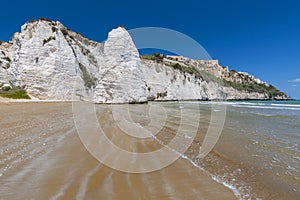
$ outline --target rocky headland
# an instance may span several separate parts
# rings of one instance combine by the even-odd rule
[[[92,101],[96,103],[131,103],[146,102],[150,100],[223,100],[257,99],[261,100],[276,99],[287,99],[287,95],[279,90],[247,73],[234,71],[220,65],[217,60],[194,60],[180,56],[170,56],[157,54],[140,56],[138,51],[129,33],[122,27],[115,28],[108,34],[108,38],[104,44],[87,39],[80,34],[67,29],[63,24],[46,19],[40,19],[25,23],[21,28],[20,32],[14,34],[9,42],[0,41],[0,96],[11,98],[29,98],[43,100],[79,100]]]

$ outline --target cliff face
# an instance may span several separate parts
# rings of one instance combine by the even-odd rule
[[[11,66],[9,69],[9,81],[14,85],[24,86],[29,94],[34,97],[41,99],[54,99],[67,100],[72,99],[73,93],[75,98],[83,96],[88,97],[92,95],[95,84],[91,83],[87,84],[84,78],[86,76],[93,78],[98,72],[97,58],[101,56],[103,45],[87,40],[80,35],[66,29],[61,23],[43,20],[38,20],[23,25],[20,33],[15,33],[12,39],[13,49]]]
[[[144,74],[149,74],[145,78],[147,84],[148,94],[148,98],[152,99],[163,100],[185,100],[189,99],[198,100],[220,100],[243,99],[268,99],[269,97],[266,93],[252,92],[240,91],[213,80],[205,80],[197,77],[193,74],[184,72],[165,65],[165,64],[147,60],[142,61],[143,66],[143,70]]]
[[[89,40],[65,27],[59,22],[43,19],[29,22],[21,27],[21,32],[13,35],[11,42],[0,42],[0,83],[10,83],[11,85],[23,87],[31,97],[41,99],[72,100],[87,100],[99,103],[115,103],[144,102],[148,100],[173,100],[206,99],[267,99],[271,97],[268,92],[268,85],[257,81],[254,77],[244,73],[240,73],[224,68],[214,61],[193,60],[185,58],[179,61],[168,57],[160,60],[159,62],[147,59],[141,59],[137,50],[129,34],[125,29],[120,27],[109,32],[107,41],[103,44]],[[280,93],[274,88],[277,92],[272,97],[281,98],[287,98],[284,94]],[[255,88],[256,85],[260,85],[256,92]]]
[[[9,43],[0,41],[0,82],[4,83],[8,82],[9,76],[9,72],[8,70],[11,66],[11,62],[13,55],[13,47],[12,43]]]

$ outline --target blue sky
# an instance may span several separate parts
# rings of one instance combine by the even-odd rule
[[[26,0],[28,1],[1,1],[0,24],[0,40],[8,41],[13,33],[20,30],[20,26],[29,20],[45,17],[54,20],[58,20],[71,29],[81,33],[90,39],[101,41],[105,40],[109,31],[113,28],[122,25],[129,29],[141,27],[162,27],[172,29],[188,35],[201,44],[214,59],[218,59],[221,64],[232,69],[249,72],[259,78],[272,84],[294,98],[300,98],[300,2],[288,0],[283,1],[269,0],[220,0],[150,1],[78,1],[59,1],[55,0],[42,2]]]

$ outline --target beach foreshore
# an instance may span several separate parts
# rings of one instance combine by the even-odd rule
[[[64,102],[71,102],[75,100],[48,100],[32,99],[16,99],[6,98],[0,97],[0,103],[36,103],[40,102],[43,103],[47,103]]]
[[[293,98],[289,99],[274,99],[276,100],[270,99],[236,99],[224,100],[220,99],[212,100],[197,99],[179,100],[160,100],[148,101],[144,103],[151,102],[187,102],[191,101],[208,102],[236,102],[234,101],[238,102],[247,101],[247,102],[260,101],[296,101],[296,99],[291,99]],[[0,97],[0,103],[54,103],[73,102],[78,102],[82,100],[58,100],[60,99],[54,100],[56,99],[50,100],[43,100],[35,98],[29,99],[13,99]],[[117,104],[129,104],[127,103],[114,103]],[[83,101],[86,102],[93,102],[91,101]],[[138,104],[144,104],[142,103],[135,103]],[[99,103],[102,104],[106,104],[104,103]]]
[[[86,150],[77,134],[72,113],[72,106],[70,102],[52,101],[21,100],[5,101],[0,101],[6,103],[13,103],[14,106],[2,104],[0,108],[0,125],[1,129],[0,138],[1,155],[0,176],[0,196],[6,199],[103,199],[221,199],[236,199],[233,191],[219,183],[215,182],[206,172],[192,165],[188,160],[181,158],[171,165],[160,170],[149,173],[139,174],[124,173],[110,168],[100,163]],[[106,129],[111,130],[108,134],[112,141],[125,148],[132,148],[132,141],[118,133],[113,126],[105,121]],[[156,147],[143,142],[137,149],[150,149]],[[100,120],[104,120],[110,117],[104,112]],[[26,103],[37,103],[33,106]]]

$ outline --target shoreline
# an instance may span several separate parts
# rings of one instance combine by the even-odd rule
[[[0,97],[0,103],[52,103],[69,102],[77,102],[74,100],[48,100],[32,99],[13,99]]]

